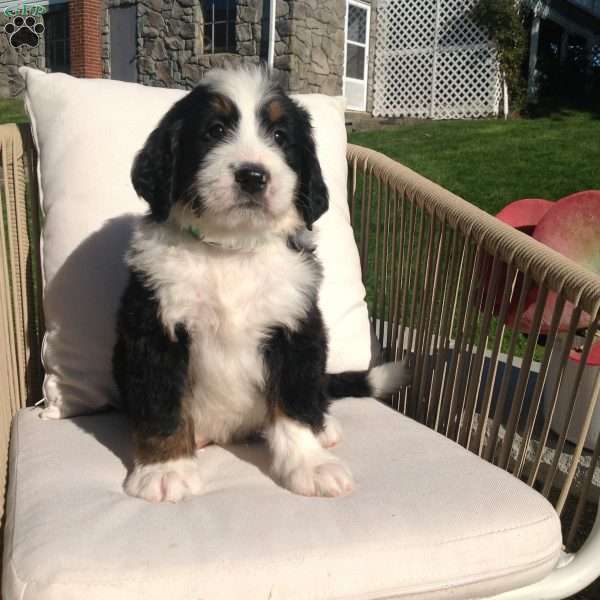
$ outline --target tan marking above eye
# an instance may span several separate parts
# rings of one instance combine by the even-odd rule
[[[213,98],[211,103],[214,109],[218,112],[225,116],[228,116],[232,114],[234,109],[233,104],[229,98],[220,94],[216,94]]]
[[[272,100],[267,107],[267,114],[270,122],[274,123],[280,120],[283,115],[284,111],[283,106],[280,101],[276,100]]]

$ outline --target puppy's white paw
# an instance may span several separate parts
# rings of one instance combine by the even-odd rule
[[[152,502],[177,502],[201,492],[202,484],[196,461],[188,457],[176,460],[146,465],[136,465],[133,471],[128,477],[125,483],[124,488],[127,494]]]
[[[203,436],[199,434],[195,434],[194,438],[195,446],[196,450],[200,450],[213,443],[210,439]]]
[[[300,495],[309,496],[334,497],[348,494],[354,489],[354,483],[352,475],[348,468],[333,455],[325,452],[317,458],[308,459],[282,477],[283,484],[292,491]]]
[[[325,424],[324,428],[317,436],[318,439],[322,447],[327,448],[332,448],[341,440],[341,427],[338,421],[330,415],[325,415]]]

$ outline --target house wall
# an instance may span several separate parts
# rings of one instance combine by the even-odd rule
[[[84,15],[100,14],[100,24],[95,24],[95,33],[89,22],[82,30],[74,10],[71,24],[72,47],[80,47],[77,35],[84,41],[100,34],[100,41],[91,45],[100,45],[100,57],[86,53],[84,62],[73,59],[72,63],[78,76],[111,76],[110,8],[136,4],[138,27],[136,43],[138,51],[138,82],[149,85],[189,89],[198,83],[204,71],[212,67],[254,63],[266,60],[268,40],[262,36],[263,27],[268,28],[268,0],[239,0],[237,4],[237,22],[236,29],[238,48],[235,54],[203,54],[202,15],[198,0],[72,0],[72,8],[81,3]],[[318,92],[341,95],[343,77],[345,0],[277,0],[275,70],[285,88],[297,92]],[[0,37],[0,95],[5,96],[16,93],[23,87],[16,71],[19,66],[24,64],[45,68],[43,39],[37,48],[16,50],[9,46],[7,35]],[[86,3],[100,6],[95,11],[85,10]]]

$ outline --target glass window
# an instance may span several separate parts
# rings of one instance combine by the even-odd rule
[[[45,31],[44,30],[46,67],[53,72],[63,72],[68,73],[70,69],[70,51],[68,6],[67,2],[62,4],[49,4],[49,12],[44,15],[44,19]]]
[[[236,38],[235,34],[236,14],[235,0],[203,0],[202,5],[204,21],[204,53],[213,53],[236,52]]]

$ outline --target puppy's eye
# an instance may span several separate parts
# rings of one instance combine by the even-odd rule
[[[216,140],[222,139],[225,135],[226,132],[224,126],[220,123],[215,123],[208,129],[208,133],[210,137]]]
[[[287,135],[282,130],[278,129],[274,131],[273,136],[274,140],[277,145],[282,146],[287,142]]]

